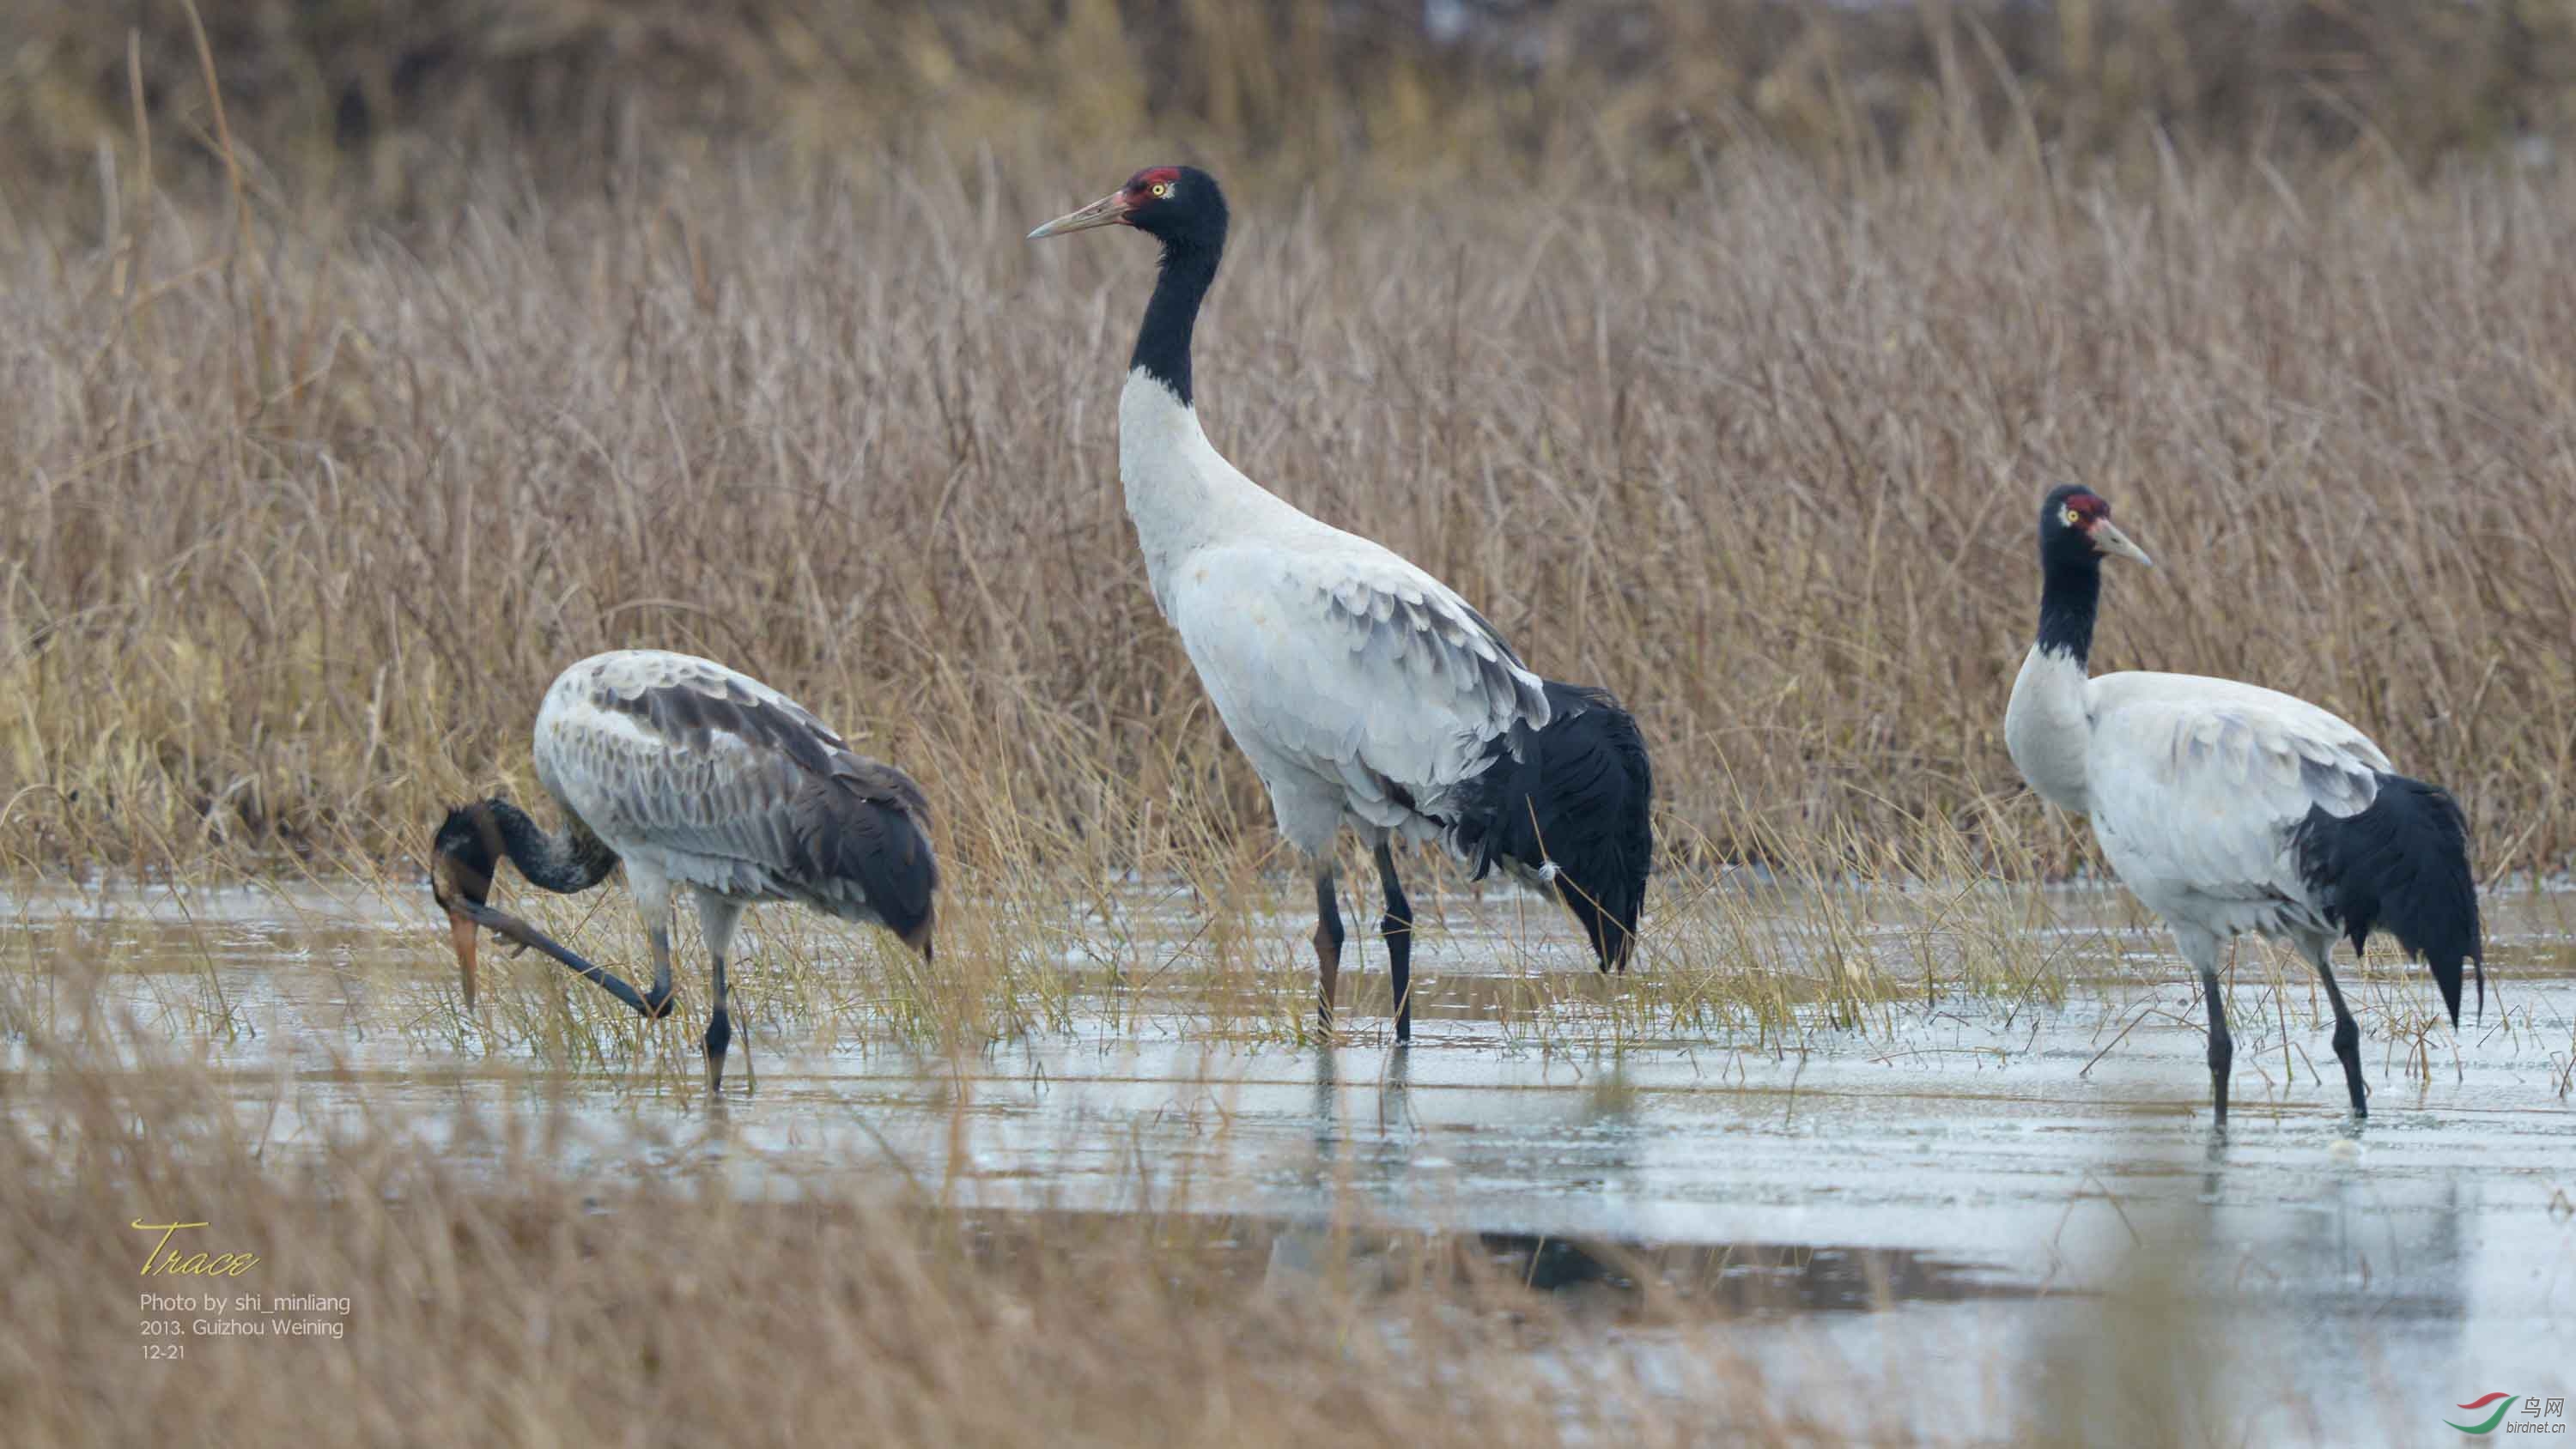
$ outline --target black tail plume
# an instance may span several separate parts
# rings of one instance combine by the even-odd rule
[[[843,883],[858,887],[870,912],[905,943],[929,957],[935,917],[934,893],[939,885],[937,865],[926,827],[927,809],[912,784],[889,771],[854,782],[846,776],[812,783],[796,798],[792,815],[803,885],[826,910],[836,910],[845,897]]]
[[[2481,1019],[2484,993],[2482,927],[2468,852],[2464,817],[2454,798],[2440,788],[2402,776],[2380,772],[2376,799],[2368,809],[2344,818],[2314,808],[2294,835],[2300,870],[2358,952],[2375,928],[2393,934],[2408,953],[2425,961],[2435,978],[2456,1029],[2464,963],[2475,963]]]
[[[1506,754],[1477,779],[1474,794],[1450,832],[1453,846],[1475,865],[1476,879],[1501,862],[1522,878],[1547,880],[1586,931],[1602,970],[1624,969],[1632,951],[1652,855],[1650,762],[1635,721],[1606,690],[1548,681],[1544,688],[1553,713],[1549,726],[1523,739],[1518,760]]]

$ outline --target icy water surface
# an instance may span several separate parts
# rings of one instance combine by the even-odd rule
[[[1902,1370],[1921,1392],[1903,1416],[1934,1433],[2019,1421],[2055,1375],[2121,1352],[2102,1304],[2177,1295],[2218,1324],[2211,1372],[2231,1377],[2253,1440],[2448,1442],[2441,1413],[2491,1390],[2576,1397],[2576,956],[2565,893],[2500,894],[2490,902],[2490,992],[2484,1024],[2405,1030],[2435,1008],[2429,979],[2378,973],[2359,987],[2374,1118],[2352,1131],[2315,995],[2300,978],[2239,969],[2235,1124],[2223,1142],[2210,1131],[2200,1005],[2181,965],[2108,893],[2073,891],[2053,900],[2074,980],[2061,1002],[1937,991],[1874,1011],[1860,1026],[1720,1027],[1606,1043],[1599,1030],[1535,1030],[1493,1006],[1532,962],[1468,929],[1423,939],[1417,1044],[1396,1052],[1367,1008],[1349,1012],[1353,1039],[1331,1048],[1212,1034],[1175,984],[1117,1010],[1077,1002],[1059,1013],[1070,1024],[950,1058],[865,1025],[764,1043],[756,1003],[732,1101],[711,1109],[694,1074],[703,978],[684,966],[679,1019],[615,1027],[661,1048],[607,1053],[589,1070],[560,1070],[455,1012],[441,932],[422,913],[279,892],[35,897],[0,904],[0,974],[24,1009],[60,990],[58,959],[102,964],[136,1034],[203,1061],[280,1151],[372,1116],[472,1161],[498,1162],[495,1124],[542,1121],[558,1158],[601,1176],[692,1174],[714,1191],[884,1194],[914,1182],[979,1208],[1223,1211],[1273,1224],[1272,1277],[1291,1281],[1352,1246],[1322,1225],[1471,1231],[1545,1287],[1652,1270],[1742,1314],[1743,1339],[1796,1374],[1835,1361]],[[0,1085],[13,1113],[43,1117],[42,1077],[14,1038],[0,1045]],[[486,979],[523,980],[552,968],[495,956]]]

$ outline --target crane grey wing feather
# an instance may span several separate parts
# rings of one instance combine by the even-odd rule
[[[1259,764],[1267,754],[1344,783],[1357,813],[1385,824],[1399,823],[1412,808],[1436,812],[1436,797],[1487,768],[1490,742],[1546,726],[1550,709],[1541,681],[1481,614],[1429,575],[1382,549],[1354,538],[1334,552],[1242,546],[1203,549],[1179,573],[1171,590],[1174,624],[1229,728]]]
[[[836,732],[778,692],[706,660],[639,653],[623,669],[599,668],[540,715],[539,754],[550,787],[605,840],[628,849],[649,848],[673,876],[737,897],[794,899],[846,917],[875,916],[908,933],[907,920],[926,920],[937,873],[927,838],[927,803],[916,785],[898,769],[854,753]]]
[[[2298,871],[2292,833],[2313,809],[2344,817],[2368,808],[2377,795],[2379,773],[2391,767],[2376,745],[2350,724],[2313,704],[2257,687],[2190,676],[2130,675],[2102,676],[2090,696],[2094,719],[2088,769],[2093,821],[2114,866],[2153,905],[2156,882],[2191,882],[2198,895],[2245,900],[2304,900],[2308,891]]]

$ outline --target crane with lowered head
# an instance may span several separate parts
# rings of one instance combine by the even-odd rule
[[[567,668],[549,687],[536,718],[533,753],[540,781],[564,814],[564,828],[546,833],[519,807],[498,796],[453,808],[433,837],[433,896],[449,916],[466,1005],[476,1001],[476,928],[484,927],[550,955],[650,1020],[667,1014],[673,994],[669,934],[675,890],[691,894],[711,961],[712,1012],[702,1043],[711,1090],[719,1088],[730,1037],[726,961],[745,906],[765,901],[791,901],[842,919],[882,924],[930,961],[938,876],[923,793],[901,770],[854,753],[842,737],[792,700],[748,676],[706,659],[651,649],[593,655]],[[644,994],[487,902],[499,861],[505,857],[542,890],[570,894],[591,889],[621,864],[655,959],[655,984]]]

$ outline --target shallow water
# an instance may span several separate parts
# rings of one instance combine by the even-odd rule
[[[766,1032],[754,1000],[733,1081],[750,1089],[712,1106],[697,1081],[693,1018],[602,1027],[626,1045],[570,1071],[455,1011],[442,937],[409,902],[272,890],[43,895],[0,902],[0,973],[18,1011],[57,1009],[68,978],[95,972],[128,1019],[84,1028],[114,1050],[170,1050],[206,1069],[275,1151],[373,1122],[498,1169],[509,1124],[542,1125],[548,1155],[582,1174],[687,1176],[713,1191],[864,1196],[924,1183],[954,1202],[994,1210],[1176,1208],[1274,1219],[1272,1277],[1290,1283],[1338,1249],[1318,1228],[1331,1221],[1478,1232],[1543,1285],[1600,1279],[1598,1245],[1658,1245],[1654,1270],[1744,1317],[1731,1332],[1794,1383],[1854,1363],[1905,1372],[1920,1392],[1901,1417],[1940,1435],[2021,1421],[2064,1371],[2118,1353],[2105,1336],[2140,1293],[2177,1295],[2218,1326],[2215,1368],[2244,1418],[2223,1436],[2358,1442],[2443,1437],[2441,1413],[2490,1389],[2565,1395],[2576,1381],[2576,948],[2566,893],[2499,894],[2490,904],[2491,989],[2484,1022],[2411,1031],[2434,1007],[2427,978],[2378,971],[2355,983],[2374,1117],[2352,1131],[2314,990],[2240,966],[2234,1127],[2222,1143],[2209,1128],[2200,1005],[2183,969],[2113,893],[2073,889],[2050,898],[2073,980],[2059,1003],[1938,992],[1873,1010],[1862,1029],[1723,1027],[1621,1040],[1509,1019],[1509,983],[1578,961],[1560,948],[1506,950],[1475,924],[1422,941],[1417,1044],[1395,1052],[1364,1008],[1338,1047],[1263,1044],[1210,1032],[1182,981],[1120,1006],[1075,1002],[1067,1026],[945,1057],[859,1023]],[[42,1075],[15,1036],[0,1051],[8,1110],[43,1121]],[[1576,1014],[1640,983],[1591,983],[1550,1009]],[[521,989],[553,968],[495,958],[486,979]],[[1188,911],[1138,902],[1137,919],[1185,935]],[[2115,1423],[2068,1430],[2117,1440]]]

